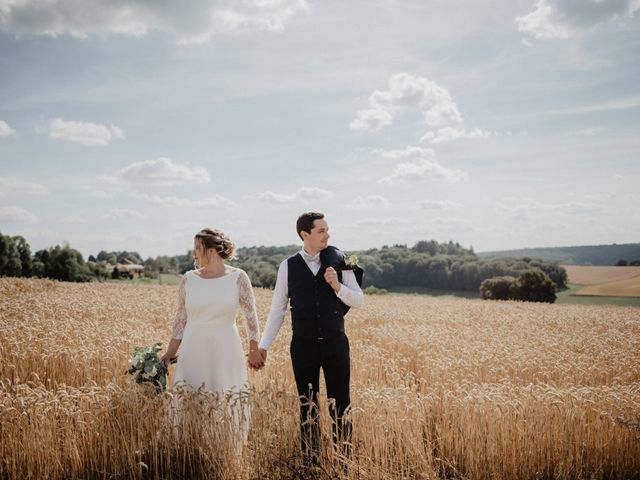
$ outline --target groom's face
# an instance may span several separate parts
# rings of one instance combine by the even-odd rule
[[[323,219],[318,219],[314,221],[310,234],[305,232],[305,238],[304,242],[307,250],[319,251],[326,248],[330,237],[327,222]]]

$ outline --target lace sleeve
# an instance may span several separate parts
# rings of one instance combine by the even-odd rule
[[[245,327],[249,340],[254,340],[259,343],[260,337],[260,329],[254,295],[250,280],[247,274],[241,270],[238,276],[237,282],[239,293],[239,303],[243,318]]]
[[[178,290],[178,296],[177,309],[174,317],[172,333],[172,338],[177,339],[182,339],[184,329],[187,321],[186,302],[186,283],[187,275],[185,274],[181,279]]]

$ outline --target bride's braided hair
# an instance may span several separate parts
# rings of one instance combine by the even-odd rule
[[[214,248],[220,257],[226,260],[227,259],[232,260],[234,257],[235,247],[232,241],[220,230],[216,229],[204,228],[194,236],[198,238],[205,249]]]

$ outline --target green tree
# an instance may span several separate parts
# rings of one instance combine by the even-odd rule
[[[142,264],[143,262],[140,256],[137,252],[121,251],[123,252],[113,252],[116,256],[117,263],[123,263],[127,260],[137,264]]]
[[[83,282],[90,281],[94,275],[85,262],[81,254],[76,250],[66,244],[62,246],[49,247],[49,249],[36,252],[36,258],[38,262],[38,275],[62,281],[79,282]]]
[[[21,267],[21,275],[24,277],[30,277],[33,273],[33,262],[29,244],[27,242],[24,237],[20,236],[14,236],[13,239],[15,243],[20,259]]]
[[[438,243],[433,240],[429,241],[419,241],[415,244],[413,248],[416,252],[421,253],[427,253],[432,256],[436,255],[438,251]]]
[[[178,269],[179,273],[183,274],[188,271],[194,268],[194,261],[192,255],[192,251],[188,250],[186,254],[182,256],[177,256],[178,265]]]
[[[20,277],[22,273],[22,265],[19,251],[16,242],[12,237],[3,235],[0,232],[0,276]]]
[[[106,264],[102,262],[96,262],[87,265],[92,274],[96,279],[100,281],[105,280],[109,277],[109,273],[106,267]]]
[[[33,262],[34,268],[34,274],[40,278],[47,277],[47,272],[49,267],[50,261],[50,254],[49,250],[40,250],[35,253]]]
[[[513,298],[513,288],[516,282],[516,278],[512,276],[499,276],[486,279],[480,284],[480,293],[482,299],[501,300],[508,300]]]
[[[556,299],[556,286],[548,275],[540,270],[534,269],[522,271],[516,280],[513,288],[514,292],[514,296],[516,299],[534,302],[541,302],[554,303]]]

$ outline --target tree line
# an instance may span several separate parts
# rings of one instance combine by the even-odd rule
[[[184,255],[150,257],[143,261],[138,252],[130,251],[99,252],[96,256],[90,255],[86,262],[81,253],[66,243],[40,250],[32,254],[28,242],[21,236],[12,236],[0,234],[0,276],[49,278],[57,280],[75,282],[85,282],[97,280],[104,280],[113,276],[113,268],[116,264],[128,261],[145,266],[144,275],[150,278],[155,278],[161,273],[183,273],[192,267],[191,251]]]
[[[421,287],[433,289],[477,291],[484,280],[495,277],[516,277],[526,270],[541,271],[549,277],[557,289],[567,288],[567,272],[555,262],[545,261],[528,258],[479,258],[471,248],[465,248],[456,242],[441,243],[432,240],[418,242],[411,247],[404,245],[394,245],[347,253],[357,255],[359,264],[365,271],[363,287],[375,287],[379,289],[392,289],[396,287]],[[145,276],[153,278],[162,273],[180,274],[194,268],[190,250],[183,255],[150,257],[145,260],[136,251],[100,252],[95,256],[91,255],[85,263],[81,254],[67,244],[40,250],[32,255],[28,244],[22,236],[8,236],[0,234],[0,276],[34,276],[77,282],[107,279],[111,274],[109,267],[126,260],[143,265]],[[242,247],[237,250],[237,258],[229,263],[246,271],[254,286],[271,288],[275,286],[278,264],[299,250],[299,245],[279,246]]]
[[[559,290],[567,287],[567,271],[555,262],[537,260],[526,257],[517,259],[513,258],[485,259],[479,258],[471,248],[467,249],[454,242],[442,243],[431,241],[418,241],[412,248],[405,245],[396,245],[359,251],[347,252],[358,256],[358,262],[365,272],[363,287],[374,286],[378,288],[388,289],[396,287],[421,287],[435,289],[473,291],[478,291],[483,280],[498,276],[511,276],[516,277],[525,270],[541,270],[551,279]],[[247,272],[255,286],[273,288],[276,280],[277,268],[280,262],[300,249],[299,245],[284,247],[262,247],[240,248],[238,252],[238,259],[232,263]]]
[[[621,259],[616,262],[615,266],[640,266],[640,260],[636,260],[628,261],[624,259]]]

